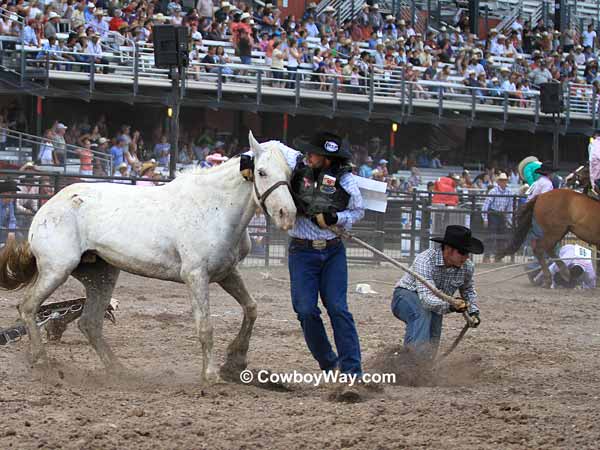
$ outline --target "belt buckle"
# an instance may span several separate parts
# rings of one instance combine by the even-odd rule
[[[314,240],[313,239],[312,244],[313,249],[320,250],[321,250],[325,249],[327,245],[327,241],[325,240]]]

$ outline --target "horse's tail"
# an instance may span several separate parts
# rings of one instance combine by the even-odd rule
[[[513,235],[510,243],[496,255],[496,259],[498,260],[508,255],[512,255],[518,251],[526,239],[528,233],[532,225],[534,214],[534,208],[538,197],[537,196],[521,206],[517,211],[515,215],[515,225]]]
[[[24,287],[32,283],[37,278],[38,272],[36,259],[32,252],[28,241],[18,241],[10,238],[0,252],[0,288],[7,290],[16,290]]]

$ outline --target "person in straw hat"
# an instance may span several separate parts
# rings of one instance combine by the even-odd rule
[[[489,233],[489,240],[486,246],[486,251],[484,257],[484,262],[488,262],[490,253],[494,254],[505,245],[506,238],[509,232],[507,225],[511,223],[513,210],[513,194],[507,186],[509,179],[506,173],[501,173],[496,178],[496,185],[489,191],[482,208],[482,214],[483,222]]]
[[[136,185],[141,186],[155,186],[155,181],[150,181],[155,178],[154,176],[157,165],[156,161],[152,159],[152,160],[144,162],[141,167],[140,172],[139,179],[136,183]]]
[[[435,359],[441,336],[443,315],[453,312],[467,312],[471,317],[476,328],[480,322],[480,314],[477,302],[477,295],[473,285],[474,263],[468,259],[470,254],[482,254],[485,246],[479,239],[473,237],[470,229],[457,225],[448,225],[442,238],[432,238],[431,241],[441,244],[424,251],[417,256],[410,268],[412,272],[418,274],[439,290],[452,297],[458,289],[461,297],[452,305],[436,296],[410,273],[405,274],[397,283],[393,295],[391,306],[394,316],[406,324],[404,343],[405,348],[416,356],[418,361],[427,365]]]

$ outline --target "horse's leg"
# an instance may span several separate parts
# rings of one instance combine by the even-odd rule
[[[257,316],[257,305],[248,292],[241,276],[237,268],[234,268],[228,276],[219,283],[223,289],[233,297],[241,305],[244,315],[240,330],[238,334],[228,347],[227,352],[227,359],[221,370],[221,375],[228,378],[233,376],[237,377],[241,371],[245,369],[247,365],[247,353],[254,323]]]
[[[539,245],[539,241],[533,248],[533,252],[539,263],[542,271],[544,275],[544,288],[551,288],[552,278],[545,257],[545,252],[543,246]]]
[[[66,281],[72,271],[72,267],[46,264],[38,261],[39,273],[37,279],[27,290],[24,298],[18,307],[21,318],[26,326],[30,340],[31,362],[35,363],[41,360],[45,365],[49,365],[46,352],[41,340],[41,336],[36,321],[36,314],[41,304],[61,285]]]
[[[194,317],[199,340],[201,344],[203,356],[202,381],[210,383],[219,381],[219,377],[214,365],[213,352],[213,327],[210,318],[209,291],[209,277],[204,269],[195,269],[183,274],[182,278],[191,291],[192,299],[192,310]]]
[[[95,263],[83,263],[78,266],[72,275],[83,284],[86,290],[86,301],[78,325],[81,332],[85,335],[103,363],[110,370],[116,372],[124,372],[123,367],[105,340],[102,333],[104,320],[104,314],[108,306],[119,275],[120,270],[98,257]]]
[[[550,232],[545,232],[543,237],[537,240],[534,251],[534,253],[541,265],[544,275],[544,287],[549,288],[552,283],[552,276],[549,270],[548,265],[545,259],[545,253],[547,253],[554,259],[556,259],[555,246],[564,236],[567,232],[569,228],[565,227],[561,230],[554,230]],[[565,280],[570,280],[569,272],[564,263],[565,262],[559,261],[558,265],[561,271],[561,276],[565,277],[563,270],[567,273]]]

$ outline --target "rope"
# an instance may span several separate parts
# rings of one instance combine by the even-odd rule
[[[536,262],[532,260],[524,263],[519,263],[507,265],[482,272],[476,273],[475,276],[480,276],[489,274],[497,271],[515,268],[527,265]],[[593,258],[573,257],[568,258],[555,258],[547,259],[547,261],[552,262],[560,261],[577,260],[583,260],[600,261],[600,258]]]

